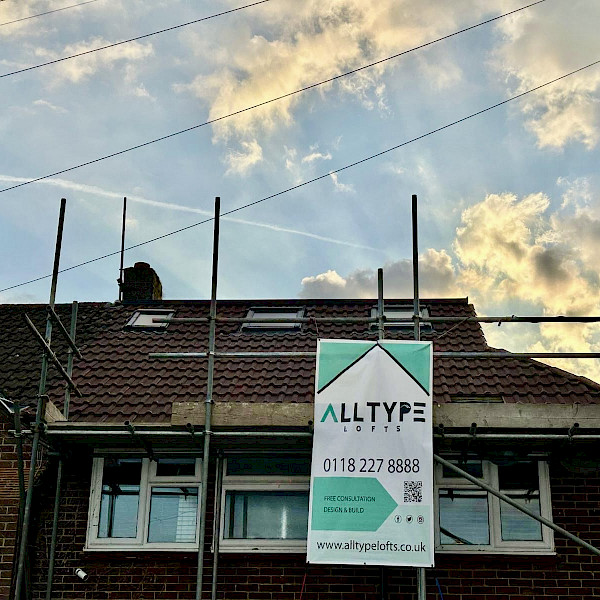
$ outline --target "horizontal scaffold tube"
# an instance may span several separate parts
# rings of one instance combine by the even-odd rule
[[[543,352],[516,353],[499,351],[449,352],[440,351],[432,353],[434,357],[441,358],[482,359],[503,359],[510,358],[522,360],[533,358],[551,359],[560,358],[600,358],[600,353],[571,353],[565,352],[561,353]],[[295,352],[214,352],[214,358],[316,358],[316,352]],[[207,358],[210,353],[202,352],[176,352],[172,353],[150,353],[148,357],[159,359],[180,359],[185,358],[190,359]]]

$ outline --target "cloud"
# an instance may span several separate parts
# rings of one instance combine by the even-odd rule
[[[303,163],[311,163],[317,160],[331,160],[333,156],[329,152],[324,154],[319,152],[314,151],[303,157],[301,161]]]
[[[314,276],[302,278],[300,296],[306,298],[375,298],[377,294],[377,273],[375,269],[359,269],[344,277],[332,269]],[[456,276],[451,258],[444,250],[440,251],[429,249],[419,257],[421,295],[429,297],[437,297],[461,295],[456,283]],[[413,294],[412,261],[407,258],[384,264],[384,293],[387,298],[410,298]]]
[[[151,56],[154,52],[152,44],[148,43],[132,42],[61,62],[53,66],[50,76],[53,84],[57,84],[66,81],[76,83],[84,81],[101,69],[110,69],[121,62],[126,64],[135,61],[140,61]],[[101,37],[97,37],[85,42],[79,42],[65,46],[60,53],[45,48],[39,47],[35,49],[35,55],[39,60],[48,61],[98,48],[111,43]]]
[[[463,211],[460,224],[457,228],[451,253],[430,248],[419,257],[420,295],[424,297],[451,297],[468,296],[482,315],[600,315],[600,258],[597,249],[600,244],[600,194],[591,181],[579,179],[571,181],[562,179],[563,203],[555,210],[549,196],[541,193],[531,194],[520,198],[511,193],[491,194]],[[600,352],[600,326],[595,324],[549,324],[492,326],[485,327],[489,345],[517,351],[548,352]],[[302,279],[300,297],[376,297],[377,278],[375,269],[361,269],[344,276],[332,268],[316,275],[310,275]],[[386,298],[412,298],[412,261],[401,259],[384,265],[384,288]],[[600,381],[600,367],[594,359],[560,359],[549,363]]]
[[[226,157],[226,163],[229,165],[226,174],[230,174],[245,175],[249,170],[263,160],[262,148],[255,139],[250,141],[242,141],[241,144],[243,151],[239,151],[231,150]]]
[[[67,113],[67,110],[59,106],[57,106],[46,100],[42,99],[38,99],[33,102],[33,105],[46,108],[54,112],[61,113]]]
[[[346,184],[339,182],[337,173],[334,172],[329,174],[334,184],[336,192],[349,193],[354,193],[355,191],[354,186],[350,184]]]
[[[597,24],[600,19],[600,3],[588,0],[574,0],[568,3],[551,2],[527,11],[521,12],[498,22],[497,28],[502,38],[495,52],[493,64],[510,82],[510,93],[519,93],[585,65],[597,59]],[[560,149],[570,142],[579,142],[589,149],[597,145],[600,134],[600,68],[596,66],[553,84],[529,96],[520,103],[521,109],[526,118],[526,125],[535,136],[539,147]]]
[[[453,31],[466,19],[473,21],[490,9],[480,0],[442,3],[432,0],[419,2],[419,10],[414,10],[410,0],[381,0],[376,3],[366,3],[362,0],[306,0],[302,2],[283,2],[273,3],[247,14],[243,25],[223,44],[220,38],[212,48],[201,35],[186,37],[192,48],[200,56],[212,55],[216,63],[214,70],[197,75],[191,82],[181,82],[174,87],[176,91],[191,94],[208,104],[210,120],[288,93],[314,83],[410,48]],[[295,109],[308,95],[291,96],[260,108],[214,124],[214,141],[226,141],[236,135],[243,139],[293,123]],[[334,88],[352,96],[368,108],[386,109],[386,90],[382,77],[399,62],[391,61],[319,88],[319,92],[324,99]],[[457,69],[435,68],[440,58],[424,53],[420,64],[427,65],[432,84],[442,88],[458,82],[461,74]]]

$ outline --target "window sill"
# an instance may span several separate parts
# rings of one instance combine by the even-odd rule
[[[186,545],[176,545],[178,546],[164,544],[166,545],[147,545],[143,546],[137,545],[115,545],[93,546],[85,546],[82,551],[93,553],[99,552],[104,553],[129,552],[143,553],[146,552],[198,552],[198,546]]]
[[[277,545],[273,544],[257,543],[242,543],[231,544],[221,541],[219,549],[219,553],[227,554],[230,553],[274,554],[285,553],[306,554],[306,543],[286,544]],[[258,539],[256,542],[260,542]]]
[[[510,548],[502,549],[492,548],[488,549],[484,548],[479,548],[470,550],[464,549],[444,549],[436,548],[434,553],[439,554],[448,555],[452,554],[473,555],[478,555],[482,554],[491,555],[528,555],[551,556],[555,556],[557,551],[547,548]]]

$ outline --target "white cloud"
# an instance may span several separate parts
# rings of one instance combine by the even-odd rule
[[[255,139],[250,141],[243,141],[240,143],[243,151],[230,150],[226,158],[226,162],[229,166],[225,174],[231,174],[244,175],[254,166],[263,160],[262,147]]]
[[[492,194],[463,211],[461,223],[457,229],[453,247],[454,258],[444,251],[429,249],[419,257],[421,297],[469,296],[481,315],[525,314],[515,307],[525,307],[525,313],[531,315],[600,315],[600,233],[599,194],[588,180],[562,181],[568,201],[557,209],[552,209],[550,199],[540,192],[519,198],[510,193]],[[515,351],[563,352],[600,352],[600,326],[593,324],[570,325],[550,323],[530,326],[512,325],[486,328],[489,344]],[[360,269],[345,276],[330,268],[325,272],[303,278],[300,296],[305,297],[376,297],[377,279],[375,269]],[[410,259],[402,259],[384,265],[384,289],[387,298],[412,298],[412,267]],[[600,381],[599,361],[560,359],[551,363]]]
[[[301,161],[303,163],[311,163],[318,160],[331,160],[332,156],[329,152],[325,153],[317,152],[315,151],[303,157]]]
[[[75,83],[83,81],[102,69],[110,69],[120,63],[128,63],[145,59],[152,55],[154,51],[151,43],[132,42],[64,61],[54,65],[49,76],[54,85],[66,80]],[[35,48],[35,56],[42,61],[48,61],[102,47],[110,43],[102,37],[97,37],[87,41],[79,42],[65,46],[61,52],[57,52],[41,47]]]
[[[346,184],[339,182],[337,173],[334,172],[329,174],[334,184],[336,192],[349,193],[354,193],[355,191],[354,186],[350,184]]]
[[[410,48],[455,30],[464,19],[475,20],[491,8],[481,0],[442,3],[432,0],[423,0],[416,11],[411,0],[381,0],[376,3],[366,3],[362,0],[306,0],[302,2],[287,2],[272,3],[252,13],[225,46],[219,40],[212,49],[204,37],[187,35],[186,39],[199,54],[213,56],[217,66],[212,72],[202,73],[190,82],[175,85],[176,91],[190,93],[209,104],[209,119],[213,119],[262,102]],[[293,123],[295,108],[307,94],[289,97],[214,125],[215,140],[227,140],[236,135],[244,139],[260,130],[266,131]],[[396,66],[397,61],[390,61],[319,88],[322,98],[335,88],[352,95],[368,108],[387,110],[386,90],[382,75]],[[432,83],[442,89],[459,81],[461,73],[455,68],[435,68],[440,58],[426,55],[421,58],[421,64],[427,66]]]
[[[42,99],[38,99],[33,102],[33,105],[46,108],[52,111],[59,113],[67,113],[68,111],[62,107],[57,106],[46,100]]]
[[[494,63],[512,84],[511,93],[519,93],[597,60],[597,24],[600,20],[600,3],[588,0],[573,0],[569,2],[550,2],[499,21],[497,27],[503,37],[495,53]],[[538,91],[521,101],[521,108],[526,118],[526,124],[535,136],[539,147],[560,149],[570,142],[577,141],[590,149],[597,145],[600,135],[600,68],[595,66]]]
[[[357,270],[344,277],[332,269],[314,276],[308,276],[302,279],[300,297],[311,298],[373,298],[377,296],[377,270],[365,268]],[[438,297],[461,295],[456,282],[456,276],[451,258],[444,250],[440,251],[429,249],[419,257],[421,296]],[[413,290],[412,260],[402,259],[384,265],[384,293],[387,298],[412,298]]]

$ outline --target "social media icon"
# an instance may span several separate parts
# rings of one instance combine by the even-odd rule
[[[406,521],[407,523],[411,523],[413,520],[413,516],[411,515],[407,515],[406,517]]]
[[[402,519],[402,516],[400,515],[396,515],[394,519],[395,521],[395,523],[401,523]]]
[[[425,519],[424,518],[422,515],[420,515],[417,517],[417,521],[419,524],[423,524]]]

